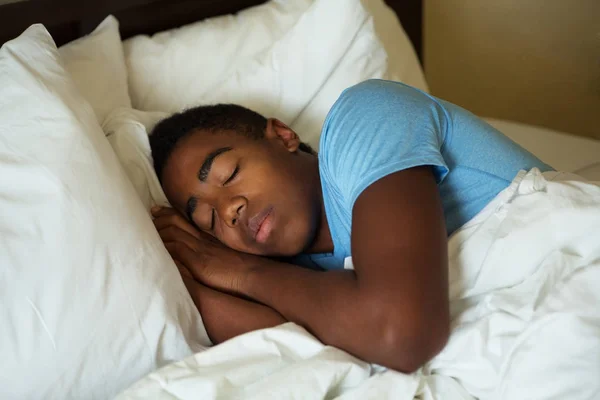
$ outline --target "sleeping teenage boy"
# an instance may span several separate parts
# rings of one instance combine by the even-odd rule
[[[448,338],[450,327],[449,315],[447,237],[475,215],[511,182],[520,169],[550,170],[548,166],[466,110],[400,83],[372,79],[345,90],[329,112],[323,127],[318,155],[300,141],[299,136],[282,122],[235,105],[218,105],[194,108],[164,120],[155,127],[150,139],[155,168],[172,208],[153,209],[156,228],[175,262],[214,342],[220,342],[246,332],[291,321],[303,326],[326,344],[338,347],[364,360],[411,373],[442,350]],[[354,270],[344,269],[344,259],[351,256]],[[312,268],[300,268],[294,264],[303,264]]]

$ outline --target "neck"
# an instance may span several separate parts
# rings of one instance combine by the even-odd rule
[[[324,200],[319,171],[318,161],[315,156],[314,168],[315,172],[315,185],[318,189],[318,217],[316,223],[315,236],[313,242],[308,247],[306,251],[308,253],[328,253],[333,252],[334,247],[331,235],[325,210]]]

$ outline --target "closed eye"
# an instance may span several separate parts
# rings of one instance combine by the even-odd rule
[[[239,166],[236,166],[236,167],[232,174],[224,183],[224,185],[226,185],[232,181],[238,175],[239,171]]]

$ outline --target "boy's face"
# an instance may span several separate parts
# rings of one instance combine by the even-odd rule
[[[220,132],[216,133],[198,132],[190,134],[179,142],[168,160],[163,171],[162,181],[166,195],[173,207],[189,218],[202,230],[214,236],[230,248],[247,253],[268,256],[291,256],[301,253],[313,240],[319,219],[320,207],[320,187],[317,164],[313,156],[298,150],[299,139],[293,131],[277,120],[269,120],[264,139],[256,140],[245,137],[233,132]]]

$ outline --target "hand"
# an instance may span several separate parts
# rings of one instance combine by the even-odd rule
[[[238,294],[242,294],[242,286],[252,266],[256,265],[258,257],[235,251],[225,246],[213,237],[197,229],[179,213],[175,209],[154,207],[152,211],[155,226],[166,248],[176,263],[183,277],[191,277],[209,286],[222,291]]]

